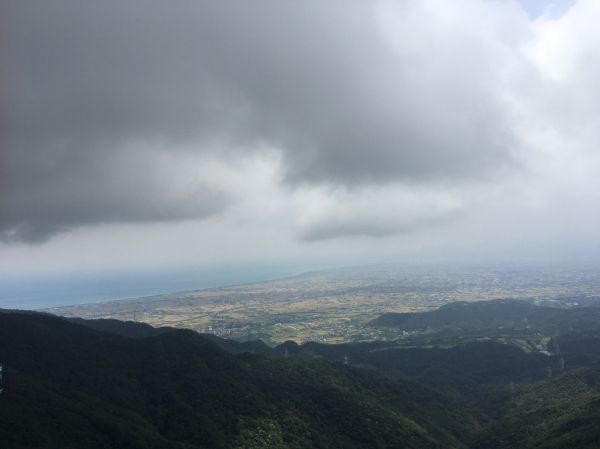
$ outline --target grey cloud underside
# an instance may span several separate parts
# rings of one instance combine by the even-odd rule
[[[217,187],[199,181],[188,193],[168,189],[170,172],[161,169],[156,150],[145,152],[139,146],[160,142],[164,151],[243,157],[257,148],[272,147],[282,151],[285,180],[293,185],[315,183],[350,185],[374,184],[398,180],[423,183],[441,179],[460,180],[482,177],[511,162],[512,139],[499,101],[490,90],[489,81],[495,77],[484,48],[469,41],[467,55],[452,47],[435,50],[448,36],[438,35],[397,48],[382,36],[370,2],[312,1],[209,2],[195,1],[160,2],[143,0],[88,2],[55,0],[13,2],[6,8],[4,85],[2,91],[4,134],[0,159],[0,234],[5,238],[39,241],[65,228],[102,222],[175,220],[207,217],[227,207],[228,196]],[[405,2],[407,16],[419,2]]]
[[[7,241],[22,240],[32,242],[43,242],[54,234],[84,225],[120,222],[156,222],[202,218],[212,215],[228,205],[231,199],[227,194],[213,187],[194,182],[194,188],[184,190],[169,188],[179,173],[166,170],[150,158],[124,158],[120,155],[106,155],[108,160],[95,161],[84,153],[82,161],[70,154],[70,160],[52,166],[28,168],[29,177],[23,177],[21,172],[10,173],[1,181],[14,189],[8,194],[3,194],[2,211],[3,239]]]

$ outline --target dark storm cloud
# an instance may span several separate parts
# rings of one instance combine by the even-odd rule
[[[495,75],[489,49],[470,36],[452,36],[443,31],[424,36],[410,20],[420,2],[401,2],[407,32],[394,44],[384,35],[370,2],[314,1],[110,1],[93,2],[49,0],[4,2],[2,100],[3,137],[0,158],[0,233],[6,238],[39,241],[65,228],[102,222],[175,220],[206,217],[227,207],[227,195],[217,186],[198,180],[189,191],[170,188],[177,171],[161,167],[160,153],[190,152],[214,157],[266,146],[282,150],[287,182],[352,185],[404,180],[414,182],[479,177],[508,162],[511,142],[498,101],[488,86]]]

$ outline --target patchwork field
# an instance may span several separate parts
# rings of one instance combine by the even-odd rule
[[[108,318],[146,322],[155,326],[169,326],[194,329],[198,331],[241,340],[260,338],[269,343],[279,343],[291,339],[298,342],[313,341],[332,343],[381,339],[394,339],[399,336],[392,331],[370,328],[365,324],[385,312],[406,312],[431,310],[451,301],[470,301],[503,298],[532,298],[542,301],[569,303],[591,301],[600,294],[599,275],[595,272],[571,270],[529,270],[525,269],[473,271],[442,268],[422,270],[416,268],[404,269],[393,266],[371,266],[309,273],[279,280],[219,288],[48,309],[53,313],[69,317]]]

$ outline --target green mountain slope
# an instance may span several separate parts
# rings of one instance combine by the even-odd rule
[[[546,378],[549,368],[556,370],[560,368],[559,359],[536,353],[528,353],[517,347],[490,341],[470,342],[446,348],[402,347],[395,342],[352,343],[348,344],[330,345],[309,342],[301,345],[287,343],[279,346],[280,351],[287,348],[289,355],[305,358],[323,358],[333,361],[348,360],[351,365],[372,369],[389,375],[414,381],[443,393],[460,397],[463,401],[470,402],[489,399],[490,391],[507,391],[510,382],[524,382]]]
[[[95,330],[58,318],[37,314],[0,313],[0,361],[5,367],[4,393],[0,397],[0,439],[2,448],[432,448],[462,447],[478,427],[475,421],[459,404],[414,383],[388,379],[366,371],[325,361],[310,361],[299,359],[272,359],[250,354],[232,355],[200,335],[189,331],[170,331],[147,337],[131,338]]]
[[[600,366],[572,370],[554,378],[529,385],[523,385],[518,388],[503,420],[483,433],[473,447],[475,449],[517,449],[523,448],[550,449],[596,449],[600,447]]]
[[[579,331],[600,329],[600,307],[575,307],[568,309],[535,305],[532,301],[524,300],[492,300],[494,301],[458,302],[447,304],[434,311],[415,313],[386,313],[372,321],[370,325],[376,327],[392,327],[407,331],[416,330],[438,330],[449,329],[464,330],[505,328],[510,329],[533,329],[551,334],[562,333],[575,330]]]

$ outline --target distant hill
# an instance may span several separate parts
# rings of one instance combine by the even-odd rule
[[[0,361],[4,366],[4,392],[0,397],[0,439],[2,448],[248,448],[425,448],[466,447],[464,442],[479,428],[477,422],[460,404],[413,382],[389,379],[368,371],[325,361],[294,359],[275,359],[246,353],[237,355],[227,352],[209,339],[190,331],[174,330],[155,332],[134,323],[95,322],[87,326],[44,314],[0,313]]]
[[[560,333],[596,329],[600,329],[600,307],[575,307],[567,309],[535,305],[532,301],[524,300],[493,300],[491,301],[465,302],[456,302],[445,305],[434,311],[415,313],[385,313],[368,324],[374,327],[392,327],[407,331],[452,329],[457,330],[492,329],[504,328],[511,329],[533,329],[549,333]]]
[[[133,338],[142,338],[159,335],[164,333],[173,331],[173,328],[165,327],[154,327],[148,324],[131,321],[122,321],[114,319],[96,319],[88,320],[80,318],[65,318],[67,321],[87,327],[96,330]]]

